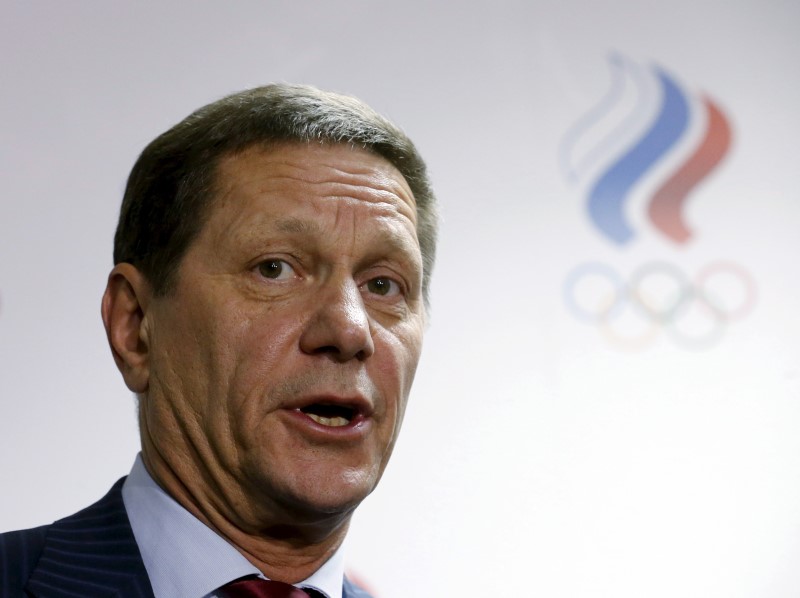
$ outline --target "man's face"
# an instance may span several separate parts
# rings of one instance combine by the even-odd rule
[[[141,406],[144,444],[198,484],[220,508],[240,509],[251,502],[314,513],[349,512],[376,486],[396,441],[421,349],[424,320],[422,293],[422,261],[416,233],[415,200],[402,175],[384,159],[349,146],[285,144],[272,149],[253,148],[222,160],[217,172],[217,191],[205,224],[181,261],[175,289],[168,296],[152,299],[142,324],[149,351],[149,387]]]

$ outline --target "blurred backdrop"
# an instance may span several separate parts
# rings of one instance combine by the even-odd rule
[[[419,0],[164,2],[3,0],[0,27],[0,388],[0,530],[34,526],[67,515],[97,499],[132,463],[139,445],[133,401],[111,360],[98,312],[126,173],[147,142],[199,106],[237,90],[273,81],[303,82],[358,96],[403,126],[427,159],[442,208],[442,235],[433,285],[433,318],[400,442],[382,484],[356,515],[347,546],[348,569],[380,598],[517,595],[564,598],[795,598],[800,590],[800,267],[800,115],[800,4],[786,0],[573,1],[569,0],[426,2]]]

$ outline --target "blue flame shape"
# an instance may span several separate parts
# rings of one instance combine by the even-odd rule
[[[588,208],[590,217],[597,227],[612,240],[622,245],[631,240],[634,234],[623,213],[624,203],[633,187],[654,164],[674,146],[687,129],[689,118],[689,106],[685,95],[674,81],[662,69],[654,68],[661,86],[662,102],[659,113],[653,124],[636,144],[607,170],[603,173],[590,191]]]

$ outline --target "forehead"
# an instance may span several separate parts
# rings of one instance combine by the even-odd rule
[[[377,215],[384,211],[404,217],[416,228],[417,214],[414,197],[403,175],[387,160],[369,151],[342,144],[321,144],[285,143],[267,147],[253,146],[243,151],[222,158],[217,167],[215,181],[215,199],[212,203],[211,212],[227,211],[235,212],[242,207],[242,201],[258,197],[272,200],[262,207],[278,210],[291,204],[326,206],[326,200],[340,200],[327,204],[346,205],[368,205]]]

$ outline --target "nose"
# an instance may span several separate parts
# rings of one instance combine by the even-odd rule
[[[326,355],[338,362],[346,362],[352,359],[365,360],[375,352],[369,316],[366,310],[361,293],[353,279],[328,284],[321,294],[314,298],[314,312],[300,338],[300,348],[304,353],[312,355]]]

